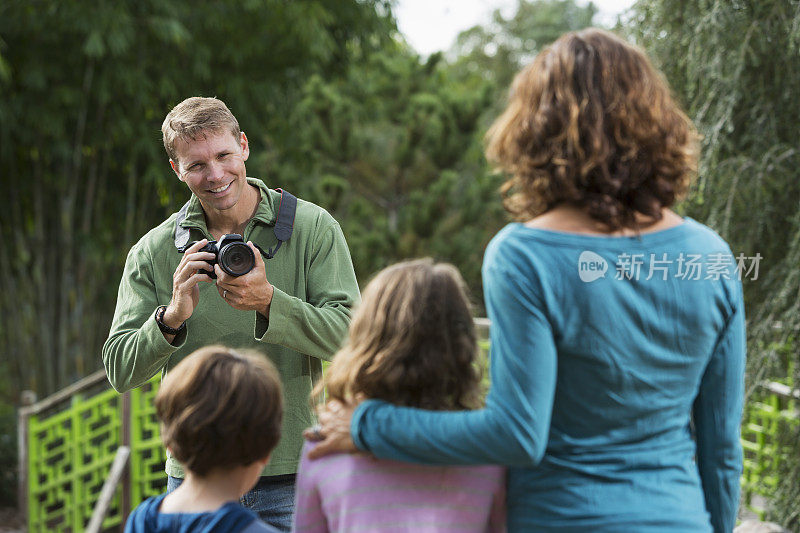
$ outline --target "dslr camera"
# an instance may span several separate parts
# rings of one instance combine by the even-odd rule
[[[225,234],[217,241],[210,241],[198,251],[203,252],[209,252],[214,254],[215,258],[208,261],[211,265],[218,264],[223,271],[232,276],[241,276],[246,274],[254,268],[255,264],[255,257],[253,251],[244,241],[243,237],[238,234]],[[214,271],[200,270],[199,272],[208,274],[213,280],[217,277]],[[197,240],[186,245],[184,249],[188,248],[197,242]]]

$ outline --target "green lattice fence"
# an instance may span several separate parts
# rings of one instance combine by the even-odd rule
[[[789,453],[797,453],[796,450],[782,449],[777,444],[779,435],[796,427],[800,422],[800,392],[783,383],[766,383],[755,393],[746,406],[742,430],[742,440],[744,451],[744,472],[742,478],[742,497],[744,505],[764,519],[765,509],[760,505],[758,496],[766,500],[770,500],[778,485],[778,472]]]
[[[160,442],[153,401],[160,378],[156,377],[144,386],[121,396],[109,387],[104,372],[100,371],[52,397],[20,411],[21,503],[27,507],[29,532],[79,532],[85,529],[117,450],[123,443],[131,448],[128,474],[117,489],[113,502],[103,524],[103,531],[119,531],[130,510],[147,497],[163,492],[167,481],[164,472],[165,452]],[[763,516],[763,510],[754,505],[756,495],[769,499],[777,484],[777,470],[789,450],[777,449],[774,438],[788,424],[799,424],[800,393],[780,384],[766,384],[747,405],[742,431],[745,458],[742,482],[744,504]],[[488,324],[478,321],[482,351],[486,353]]]
[[[166,487],[166,475],[164,470],[166,453],[160,439],[158,424],[155,414],[154,399],[160,379],[160,375],[143,387],[134,390],[135,394],[131,394],[131,500],[134,507],[140,502],[150,496],[162,493]]]
[[[147,497],[163,492],[166,485],[164,470],[165,453],[160,441],[153,406],[153,400],[160,377],[123,396],[110,388],[102,371],[49,399],[22,410],[21,415],[22,441],[26,441],[27,454],[21,454],[21,461],[27,455],[27,469],[21,477],[22,486],[20,502],[27,503],[29,532],[81,532],[86,528],[118,448],[124,444],[131,448],[128,474],[117,488],[114,498],[102,526],[104,531],[119,531],[131,509]]]

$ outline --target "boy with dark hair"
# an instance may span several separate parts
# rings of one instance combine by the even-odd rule
[[[280,437],[283,401],[280,379],[275,367],[263,356],[236,351],[220,346],[210,346],[196,351],[184,359],[164,379],[155,400],[156,411],[160,422],[162,440],[169,451],[183,466],[186,474],[184,482],[172,492],[147,499],[133,512],[126,525],[126,533],[181,531],[204,532],[218,531],[256,533],[274,532],[278,530],[261,522],[255,514],[241,506],[238,500],[255,485]]]

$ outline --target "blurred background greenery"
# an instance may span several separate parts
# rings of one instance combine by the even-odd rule
[[[0,463],[4,473],[0,500],[13,500],[14,410],[23,389],[33,390],[41,398],[101,368],[100,349],[108,331],[126,252],[143,234],[182,205],[188,193],[169,168],[160,139],[160,122],[171,107],[189,95],[218,96],[230,106],[251,142],[247,173],[325,207],[341,222],[362,284],[377,269],[403,258],[428,255],[457,264],[469,284],[481,315],[480,263],[487,240],[507,222],[497,191],[503,177],[493,174],[482,156],[483,133],[502,107],[512,75],[540,49],[566,31],[592,25],[597,8],[570,0],[523,0],[509,17],[497,11],[490,22],[463,32],[452,49],[422,58],[398,34],[391,0],[243,0],[239,1],[147,0],[88,2],[57,0],[7,0],[0,4],[0,176],[4,200],[0,215]],[[615,30],[648,50],[704,136],[700,176],[679,211],[714,226],[739,254],[763,256],[758,279],[745,281],[749,334],[748,394],[765,378],[800,385],[797,335],[800,330],[800,198],[798,135],[800,116],[800,0],[640,0],[618,20]],[[787,466],[770,515],[785,525],[800,527],[800,458]],[[800,436],[791,432],[780,437],[794,450]]]

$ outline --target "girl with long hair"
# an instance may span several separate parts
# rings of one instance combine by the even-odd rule
[[[437,412],[479,408],[481,400],[476,334],[463,280],[455,267],[423,259],[396,264],[380,271],[368,285],[351,323],[348,338],[313,394],[321,394],[326,387],[329,399],[345,402],[368,398]],[[314,445],[307,445],[298,471],[294,530],[299,532],[400,531],[433,532],[447,530],[470,532],[505,531],[504,469],[496,466],[423,466],[378,459],[365,455],[342,455],[309,462],[307,455]]]

